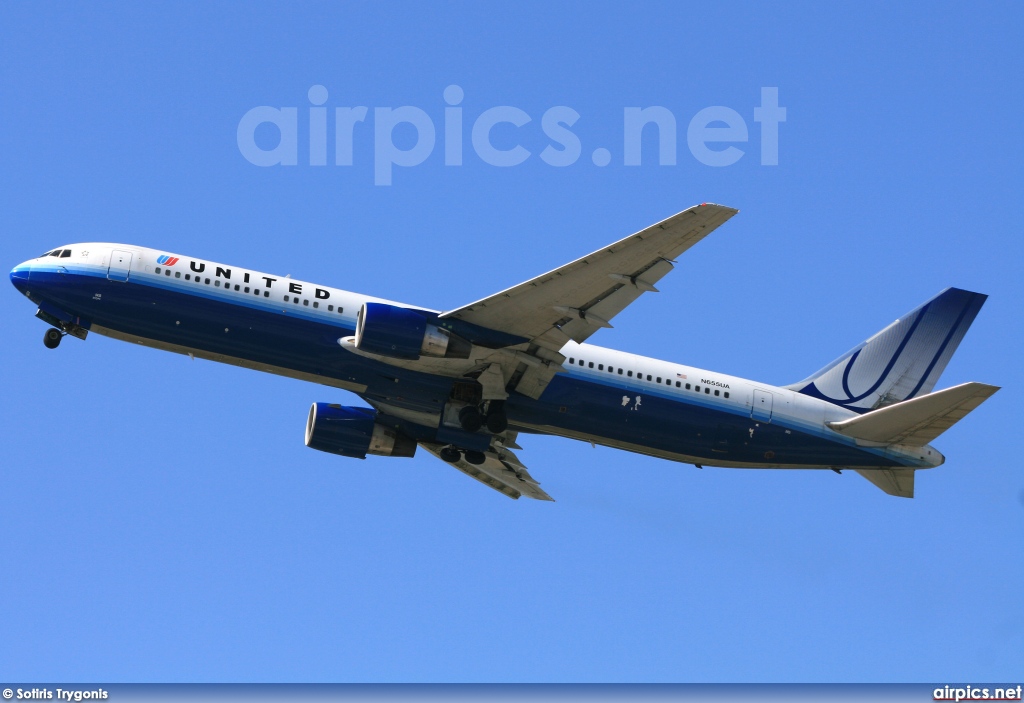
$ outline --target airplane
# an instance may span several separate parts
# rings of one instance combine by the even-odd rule
[[[61,246],[16,266],[9,275],[14,286],[37,306],[36,316],[48,324],[43,343],[53,350],[66,335],[84,340],[90,332],[141,345],[303,380],[355,393],[370,407],[355,407],[315,401],[306,417],[305,446],[347,457],[413,457],[418,446],[507,497],[552,500],[515,454],[523,434],[555,435],[703,467],[853,470],[890,495],[913,498],[916,471],[940,466],[946,458],[929,444],[1000,388],[974,381],[933,392],[936,382],[988,296],[950,287],[800,382],[778,386],[588,344],[589,339],[672,270],[678,257],[736,214],[736,209],[704,202],[531,280],[455,309],[439,311],[145,247],[111,243],[81,243]]]

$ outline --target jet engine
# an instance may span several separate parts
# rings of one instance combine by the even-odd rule
[[[423,356],[464,359],[469,358],[471,343],[428,321],[427,314],[416,310],[380,303],[364,303],[357,316],[355,347],[362,351],[395,358],[415,360]]]
[[[416,441],[404,435],[394,428],[388,427],[377,421],[377,411],[373,409],[324,403],[314,403],[310,410],[305,433],[306,446],[322,451],[363,459],[368,454],[396,457],[413,457],[417,447]]]

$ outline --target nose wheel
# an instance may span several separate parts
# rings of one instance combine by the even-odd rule
[[[45,331],[43,341],[45,346],[50,349],[54,349],[58,347],[64,335],[64,333],[55,328],[50,328]]]

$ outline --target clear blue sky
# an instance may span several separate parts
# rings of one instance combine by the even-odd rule
[[[7,284],[0,294],[0,623],[0,679],[7,681],[1019,681],[1024,675],[1024,479],[1020,462],[1023,11],[1018,3],[827,6],[702,3],[603,9],[587,4],[240,4],[54,5],[4,3],[0,11],[0,232],[3,270],[62,243],[102,240],[137,243],[441,309],[454,307],[520,282],[703,200],[736,206],[741,214],[684,257],[675,272],[592,342],[778,384],[799,380],[950,284],[991,295],[939,385],[978,380],[1005,388],[938,441],[948,464],[919,476],[915,501],[890,498],[853,473],[702,470],[556,438],[524,437],[521,456],[557,504],[507,500],[432,458],[347,460],[306,449],[301,437],[311,401],[359,402],[341,391],[140,348],[96,336],[47,351],[32,306]],[[394,170],[392,186],[374,186],[374,107],[422,108],[437,127],[437,145],[423,164]],[[243,114],[258,106],[298,107],[298,165],[258,167],[243,159],[235,135]],[[368,119],[356,126],[352,166],[309,166],[308,89],[326,87],[333,146],[333,107],[368,106]],[[705,166],[686,147],[689,119],[709,105],[735,109],[750,130],[741,160],[729,167]],[[659,167],[657,144],[645,133],[642,166],[624,166],[623,109],[658,105],[671,111],[678,123],[677,165]],[[504,104],[527,112],[530,124],[494,128],[495,147],[529,149],[525,163],[504,169],[484,163],[472,150],[469,129],[483,111]],[[544,164],[541,115],[559,104],[575,109],[582,156],[569,167]],[[788,117],[779,130],[779,166],[761,166],[759,125],[753,119],[762,87],[777,87]],[[463,89],[464,165],[444,166],[443,91],[453,83]],[[407,124],[394,132],[395,144],[409,149],[417,135]],[[272,127],[254,135],[262,149],[274,146]],[[590,159],[600,146],[612,155],[605,168]]]

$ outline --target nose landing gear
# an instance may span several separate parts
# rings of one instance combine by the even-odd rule
[[[54,349],[58,347],[64,335],[64,334],[61,330],[51,327],[46,330],[43,341],[45,346],[50,349]]]

